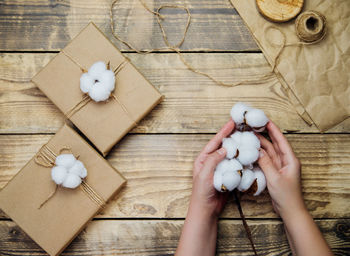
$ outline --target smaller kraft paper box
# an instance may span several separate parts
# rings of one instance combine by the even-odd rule
[[[123,176],[116,171],[110,164],[72,129],[65,124],[52,139],[40,149],[37,153],[15,176],[0,192],[0,208],[14,221],[40,246],[51,255],[59,255],[80,232],[84,227],[105,205],[107,201],[115,196],[126,182]],[[72,179],[65,174],[62,185],[57,185],[53,180],[53,169],[62,164],[66,165],[70,161],[58,162],[61,154],[70,155],[74,161],[82,163],[85,168],[85,178],[81,178],[73,173],[73,167],[67,167],[71,176],[82,183],[72,184]],[[67,185],[76,185],[75,188],[63,187]]]
[[[31,79],[53,102],[64,114],[97,148],[104,156],[109,152],[114,145],[164,98],[158,91],[132,64],[104,35],[93,23],[90,23],[56,56],[37,74]],[[96,102],[89,97],[90,93],[86,94],[80,88],[80,79],[83,73],[90,72],[89,68],[94,64],[100,61],[104,62],[108,68],[115,73],[115,88],[107,100]]]

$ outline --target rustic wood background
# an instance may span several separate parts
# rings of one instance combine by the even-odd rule
[[[297,114],[285,95],[276,77],[272,76],[260,85],[246,85],[233,88],[219,87],[206,78],[186,70],[176,54],[166,51],[143,55],[135,53],[114,39],[109,28],[109,12],[110,0],[0,0],[0,189],[4,186],[36,152],[62,125],[64,121],[62,114],[36,86],[30,82],[31,78],[90,21],[95,22],[103,31],[131,60],[148,79],[166,96],[165,100],[157,107],[111,151],[107,160],[129,180],[126,188],[86,228],[62,254],[67,255],[172,255],[176,249],[191,192],[191,174],[192,162],[201,148],[228,119],[231,106],[237,101],[251,102],[255,107],[262,108],[285,132],[303,166],[302,173],[303,190],[307,206],[336,255],[350,255],[350,118],[322,135],[314,126],[308,127]],[[175,3],[189,7],[193,18],[186,40],[182,48],[186,59],[199,69],[208,72],[222,81],[233,82],[261,76],[271,69],[239,16],[227,0],[144,0],[150,8],[156,8],[162,4]],[[291,255],[281,220],[273,213],[268,194],[265,192],[261,197],[244,197],[242,204],[249,223],[260,255]],[[131,42],[139,48],[155,48],[164,46],[159,28],[153,16],[146,12],[137,0],[122,0],[114,8],[117,30],[121,37]],[[217,255],[252,255],[249,243],[246,237],[237,211],[231,199],[220,220]],[[0,255],[46,255],[13,221],[0,212]],[[167,18],[164,24],[171,43],[181,40],[186,18],[185,12],[178,10],[163,10]]]

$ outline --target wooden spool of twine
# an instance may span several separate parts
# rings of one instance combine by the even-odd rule
[[[304,0],[256,0],[257,7],[260,13],[266,18],[274,22],[285,22],[290,20],[297,16],[301,11],[303,6]]]
[[[308,43],[315,42],[322,40],[326,33],[326,18],[321,13],[314,11],[306,11],[304,12],[298,16],[295,22],[295,28],[297,36],[303,41]]]

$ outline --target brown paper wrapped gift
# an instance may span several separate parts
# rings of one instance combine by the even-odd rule
[[[104,35],[92,22],[87,27],[82,30],[74,39],[35,76],[32,80],[74,124],[99,150],[105,156],[111,148],[150,111],[161,101],[162,96],[129,61]],[[111,97],[106,102],[96,102],[92,100],[80,90],[80,78],[84,70],[88,70],[91,65],[98,61],[103,61],[110,64],[110,69],[115,71],[115,89]]]
[[[83,228],[89,220],[98,213],[105,203],[117,193],[126,181],[112,166],[71,128],[65,125],[49,142],[40,149],[37,153],[0,192],[0,208],[11,218],[39,245],[51,255],[58,255],[73,239]],[[59,187],[55,191],[56,185],[51,178],[51,168],[42,166],[37,160],[37,156],[42,156],[44,148],[48,148],[58,156],[61,149],[68,148],[85,165],[88,174],[80,186],[74,189]],[[40,209],[39,206],[46,201],[46,202]],[[51,198],[48,197],[53,194]]]
[[[294,20],[284,23],[274,23],[267,20],[260,15],[255,0],[230,0],[249,28],[268,61],[272,65],[276,64],[275,74],[285,88],[300,115],[308,122],[314,123],[322,132],[341,122],[350,116],[350,71],[350,4],[349,0],[339,0],[325,1],[319,0],[305,1],[303,11],[316,11],[324,15],[326,19],[326,34],[323,40],[317,43],[309,45],[305,44],[299,44],[300,41],[296,33]],[[286,45],[280,55],[278,62],[274,63],[279,52],[285,34]],[[285,1],[286,5],[291,4]]]

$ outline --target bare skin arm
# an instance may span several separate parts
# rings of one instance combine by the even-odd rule
[[[259,164],[265,175],[267,180],[267,185],[275,211],[281,216],[285,225],[287,236],[293,255],[304,256],[329,256],[333,255],[329,247],[305,206],[301,190],[301,168],[300,163],[287,140],[276,125],[270,121],[267,126],[268,133],[272,141],[272,143],[263,137],[259,135],[262,148],[259,160]]]
[[[175,256],[211,256],[215,255],[216,245],[218,217],[222,210],[227,200],[228,193],[218,193],[213,186],[213,176],[216,165],[225,158],[226,152],[223,148],[219,149],[223,138],[231,134],[234,128],[234,124],[231,120],[220,131],[204,148],[195,161],[193,171],[193,185],[191,199],[189,208]]]

